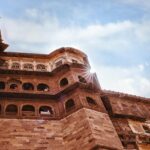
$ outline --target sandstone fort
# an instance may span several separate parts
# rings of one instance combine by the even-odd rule
[[[146,98],[102,89],[95,73],[90,73],[90,64],[87,55],[81,51],[74,48],[66,47],[60,48],[49,54],[35,54],[29,53],[7,52],[4,50],[9,46],[2,41],[2,37],[0,34],[0,150],[150,150],[150,98]]]

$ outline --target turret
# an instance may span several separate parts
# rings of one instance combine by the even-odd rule
[[[0,52],[4,52],[4,50],[10,45],[3,43],[1,32],[1,29],[0,32]]]

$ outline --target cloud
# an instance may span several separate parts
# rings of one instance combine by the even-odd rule
[[[100,83],[103,89],[105,89],[104,88],[108,90],[118,91],[131,94],[138,95],[146,97],[150,97],[150,79],[145,77],[140,73],[141,69],[139,66],[130,67],[124,68],[118,67],[112,66],[114,67],[106,66],[101,66],[96,68]]]
[[[93,44],[94,45],[101,40],[105,40],[105,38],[109,38],[118,33],[120,33],[132,28],[132,23],[131,23],[127,21],[120,23],[113,23],[105,25],[90,25],[84,28],[80,27],[81,26],[75,27],[73,26],[65,28],[64,26],[63,28],[55,18],[51,18],[50,22],[46,20],[44,22],[40,23],[35,22],[30,20],[16,20],[8,18],[4,19],[5,24],[5,28],[7,28],[8,36],[8,41],[22,44],[25,43],[30,46],[30,44],[34,43],[35,44],[41,44],[49,46],[49,48],[55,48],[63,46],[71,45],[72,46],[78,46],[84,48],[88,48],[84,46],[88,44],[86,43],[89,43],[88,47],[92,48]],[[28,12],[35,16],[36,15],[35,10],[31,10],[30,12],[28,10]],[[102,49],[104,45],[101,44]],[[21,49],[21,47],[18,48]]]
[[[26,9],[25,11],[27,16],[29,16],[33,18],[37,18],[38,16],[38,10],[34,8],[30,9]]]
[[[16,20],[8,18],[5,18],[4,23],[5,21],[5,28],[7,28],[7,33],[8,31],[9,36],[7,37],[10,42],[14,41],[21,44],[24,43],[29,44],[36,43],[40,43],[44,45],[46,44],[50,48],[55,48],[61,46],[65,46],[69,45],[74,46],[78,46],[84,49],[90,49],[95,48],[96,45],[99,50],[103,49],[108,50],[116,50],[123,49],[121,50],[127,49],[131,46],[132,42],[130,41],[134,36],[138,38],[142,41],[141,39],[149,41],[149,37],[147,33],[150,32],[149,26],[145,23],[143,28],[143,24],[137,24],[133,22],[129,21],[117,22],[105,24],[92,24],[85,27],[78,26],[74,26],[62,27],[58,20],[55,18],[48,19],[50,18],[48,18],[41,23],[41,22],[38,23],[31,20]],[[33,14],[30,16],[36,16],[36,10],[34,9],[32,10],[27,10],[28,13]]]
[[[148,47],[150,40],[150,35],[149,37],[150,29],[150,21],[136,22],[131,21],[127,20],[120,22],[115,22],[103,24],[90,24],[86,26],[77,26],[71,25],[66,27],[62,26],[60,22],[54,17],[45,19],[46,16],[44,16],[44,20],[40,21],[33,20],[29,19],[14,19],[5,17],[5,25],[3,28],[7,29],[7,36],[5,32],[6,41],[9,41],[10,46],[9,51],[13,51],[43,53],[49,53],[50,51],[63,46],[70,46],[78,48],[84,51],[88,55],[93,62],[95,69],[98,74],[99,80],[103,88],[108,89],[145,96],[150,96],[150,79],[145,76],[144,72],[149,66],[149,61],[144,60],[143,65],[140,61],[139,64],[123,67],[125,66],[116,66],[100,64],[101,62],[100,56],[107,54],[103,59],[111,59],[112,64],[115,60],[113,57],[108,55],[113,53],[119,55],[119,57],[123,56],[132,57],[133,61],[137,60],[142,57],[143,54],[149,55],[148,51],[149,51]],[[35,19],[37,16],[37,10],[33,9],[31,10],[27,10],[26,13]],[[118,64],[120,65],[122,63],[122,59]],[[138,54],[138,50],[140,53]],[[92,56],[95,58],[91,58]],[[150,74],[149,70],[148,73]]]
[[[139,65],[138,66],[141,72],[142,71],[144,70],[144,65],[141,64]]]
[[[71,25],[66,27],[62,26],[58,19],[54,17],[45,19],[38,22],[35,20],[5,18],[5,29],[7,29],[7,35],[6,39],[11,46],[7,49],[10,51],[19,51],[26,52],[26,50],[31,50],[31,52],[40,53],[48,53],[51,51],[60,47],[69,46],[78,48],[82,50],[90,56],[95,58],[94,53],[100,53],[96,57],[100,58],[95,59],[95,63],[101,63],[106,62],[116,64],[115,62],[121,58],[124,59],[129,59],[128,63],[136,62],[140,61],[137,59],[145,59],[146,60],[143,55],[146,54],[148,56],[150,38],[149,34],[150,30],[149,25],[150,27],[150,21],[144,21],[139,23],[126,20],[121,22],[115,22],[104,24],[90,24],[86,26],[77,26]],[[32,14],[32,10],[35,17],[37,11],[34,9],[27,12]],[[115,54],[119,58],[113,58]],[[117,64],[122,64],[123,60]]]
[[[136,28],[137,28],[135,32],[137,37],[138,37],[140,41],[145,42],[150,42],[150,27],[149,29],[150,24],[150,20],[146,21],[145,21],[141,24],[136,24]]]

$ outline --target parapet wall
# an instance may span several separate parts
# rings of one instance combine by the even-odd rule
[[[104,102],[109,108],[108,112],[109,110],[113,111],[111,112],[114,116],[118,116],[123,117],[135,119],[143,119],[145,120],[150,119],[150,103],[149,99],[144,99],[144,97],[142,101],[142,99],[139,99],[135,97],[132,98],[115,96],[108,96],[108,98],[103,100],[105,101]],[[106,103],[107,100],[107,105]]]

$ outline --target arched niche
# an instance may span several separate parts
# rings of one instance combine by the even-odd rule
[[[30,91],[34,90],[34,85],[32,83],[28,82],[25,83],[24,82],[22,86],[23,90],[27,90]]]
[[[13,104],[9,104],[9,106],[8,104],[5,110],[5,114],[8,115],[17,115],[18,111],[18,109],[17,105]]]
[[[22,107],[22,116],[25,116],[30,117],[31,116],[35,116],[35,107],[31,105],[27,105],[29,104],[25,105]]]
[[[67,83],[69,83],[67,78],[63,78],[62,80],[61,78],[59,85],[60,83],[60,87],[64,87],[65,86],[69,84]]]
[[[65,104],[65,108],[67,112],[71,110],[75,107],[75,103],[73,99],[70,99],[66,101]]]

